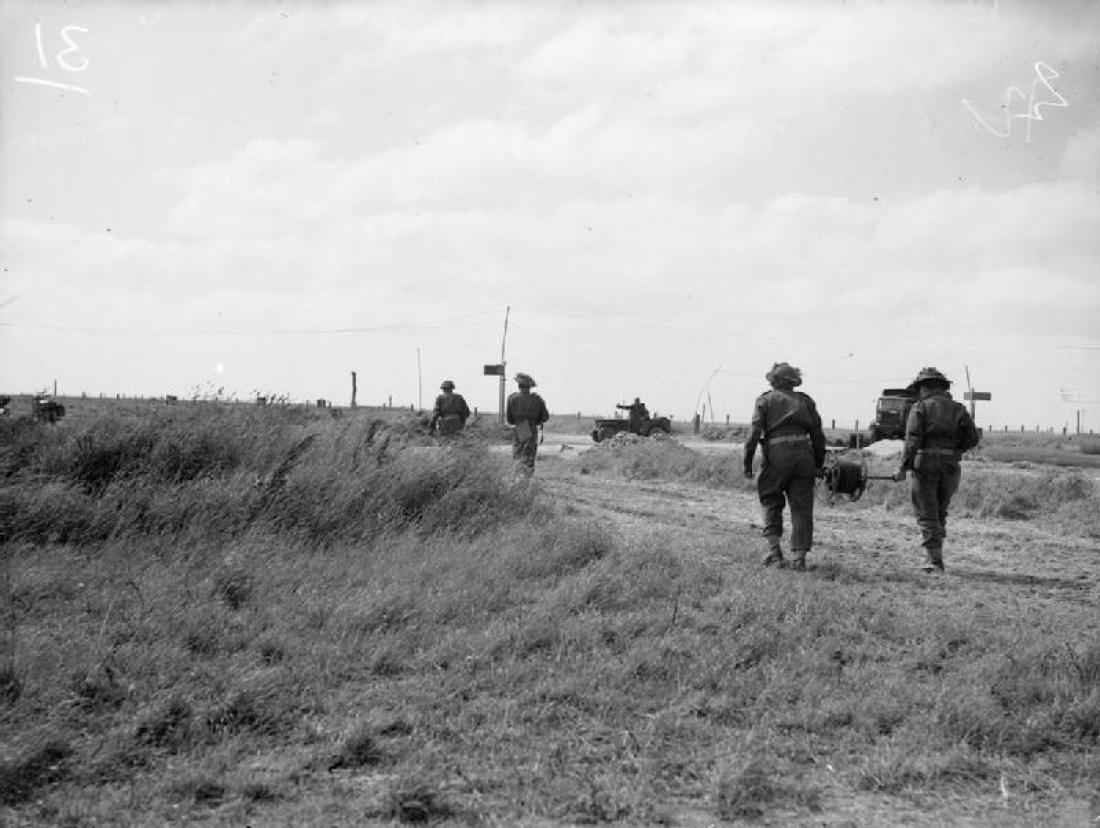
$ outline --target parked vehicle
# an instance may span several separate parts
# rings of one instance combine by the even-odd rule
[[[65,416],[65,406],[43,394],[35,395],[33,402],[33,416],[35,420],[52,424],[61,419]]]
[[[671,428],[671,421],[668,417],[659,416],[642,420],[635,428],[631,428],[630,420],[623,418],[597,418],[594,422],[594,427],[591,433],[592,439],[596,442],[609,439],[621,432],[627,432],[649,437],[656,433],[670,434]]]
[[[876,404],[875,418],[869,429],[870,443],[885,439],[904,439],[909,412],[918,397],[917,390],[896,389],[884,389]]]

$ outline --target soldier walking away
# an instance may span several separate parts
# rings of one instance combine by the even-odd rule
[[[762,463],[757,483],[764,521],[763,533],[769,548],[761,564],[784,566],[785,562],[780,542],[783,532],[783,512],[785,503],[790,507],[792,570],[805,570],[805,559],[812,546],[815,479],[825,460],[825,440],[820,417],[812,397],[793,389],[802,383],[801,371],[785,362],[775,363],[765,377],[773,388],[756,398],[750,432],[744,448],[743,472],[746,478],[753,478],[753,460],[757,446],[761,445]]]
[[[650,418],[648,410],[645,404],[641,402],[639,397],[635,397],[633,403],[629,405],[617,404],[616,408],[628,411],[628,423],[630,433],[639,434],[643,432],[643,426]]]
[[[980,435],[966,407],[952,398],[948,390],[952,383],[933,366],[921,369],[908,388],[918,392],[919,397],[910,410],[906,426],[904,449],[894,480],[905,480],[907,471],[912,470],[911,499],[917,523],[921,533],[925,559],[921,569],[931,574],[944,572],[943,551],[949,505],[961,479],[960,459],[963,453],[979,444]]]
[[[519,389],[508,397],[505,411],[507,423],[513,426],[513,459],[519,464],[519,468],[527,474],[533,474],[537,452],[539,428],[549,419],[549,412],[541,396],[530,390],[537,384],[529,374],[519,373],[514,377]]]
[[[437,425],[439,429],[439,436],[444,437],[454,436],[461,433],[470,414],[470,410],[462,395],[454,393],[455,385],[450,379],[443,381],[440,387],[443,393],[437,396],[431,420],[429,426],[429,431],[434,433]]]

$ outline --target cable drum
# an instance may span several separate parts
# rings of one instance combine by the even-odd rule
[[[834,452],[829,452],[822,469],[822,479],[825,487],[832,497],[840,494],[845,495],[851,502],[859,499],[865,490],[868,477],[866,461],[860,453],[858,456],[840,455]]]

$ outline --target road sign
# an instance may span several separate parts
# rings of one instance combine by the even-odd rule
[[[987,401],[991,400],[991,392],[967,391],[964,394],[964,399],[970,401]]]
[[[484,375],[489,376],[504,376],[505,368],[504,364],[497,364],[495,365],[484,365]]]

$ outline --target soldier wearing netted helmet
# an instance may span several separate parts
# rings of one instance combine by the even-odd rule
[[[527,474],[533,474],[538,445],[539,428],[550,418],[547,407],[541,396],[531,390],[536,384],[533,378],[528,374],[520,372],[514,377],[519,390],[508,397],[505,408],[506,422],[513,427],[513,458],[517,463],[520,470]]]
[[[428,430],[434,432],[437,426],[439,437],[451,437],[461,434],[470,415],[470,410],[463,396],[455,392],[455,383],[448,379],[441,384],[440,389],[443,393],[437,396]]]
[[[807,394],[793,390],[802,383],[801,371],[785,362],[775,363],[765,376],[772,388],[757,398],[752,416],[751,431],[744,447],[743,470],[747,478],[753,478],[753,461],[757,447],[761,445],[762,461],[757,486],[764,517],[763,534],[769,548],[762,562],[766,566],[786,564],[781,547],[784,507],[789,505],[791,525],[791,569],[805,570],[805,559],[812,546],[815,477],[825,460],[825,439],[820,418],[814,400]]]
[[[944,572],[943,549],[949,505],[961,479],[960,460],[964,452],[979,444],[980,435],[966,407],[952,398],[949,392],[951,381],[935,367],[924,367],[919,372],[908,388],[920,395],[910,410],[906,426],[904,450],[894,479],[904,480],[908,471],[912,471],[911,496],[915,517],[921,532],[924,555],[922,570],[931,573]]]

